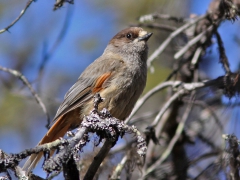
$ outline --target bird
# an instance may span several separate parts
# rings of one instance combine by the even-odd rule
[[[67,131],[78,127],[81,123],[84,116],[89,114],[93,108],[93,97],[97,92],[105,100],[99,104],[99,110],[106,108],[111,114],[114,117],[121,120],[125,120],[130,114],[136,102],[142,93],[145,87],[147,78],[147,64],[148,48],[147,41],[153,35],[139,27],[130,27],[120,31],[110,40],[102,55],[90,64],[82,73],[76,82],[67,92],[52,122],[52,125],[46,134],[37,145],[40,145],[51,142],[65,135]],[[40,153],[31,155],[22,168],[28,173],[32,171],[40,160],[43,154],[41,151]]]

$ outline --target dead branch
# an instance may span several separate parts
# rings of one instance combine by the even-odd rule
[[[6,32],[4,31],[9,31],[9,30],[12,26],[18,22],[25,13],[27,9],[28,9],[32,2],[34,2],[34,0],[29,0],[26,5],[24,9],[21,11],[19,16],[9,25],[1,30],[0,29],[0,34]]]
[[[0,70],[11,74],[16,77],[20,79],[28,88],[37,102],[40,106],[46,116],[47,116],[47,120],[48,124],[45,126],[48,127],[49,125],[50,119],[49,114],[46,108],[46,107],[39,96],[33,88],[25,76],[20,72],[16,70],[7,68],[5,67],[0,66]]]

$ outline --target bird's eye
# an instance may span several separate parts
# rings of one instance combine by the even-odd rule
[[[129,33],[125,36],[129,39],[133,38],[132,37],[132,34],[130,33]]]

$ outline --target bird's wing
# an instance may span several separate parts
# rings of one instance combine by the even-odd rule
[[[93,98],[94,94],[100,91],[104,88],[106,88],[113,77],[115,73],[116,69],[118,69],[122,62],[119,58],[116,59],[108,57],[108,59],[104,58],[101,56],[93,63],[87,67],[78,79],[76,83],[69,89],[64,98],[64,100],[60,106],[53,121],[54,122],[59,117],[76,108],[81,106],[85,102],[92,98]],[[106,62],[110,64],[106,65]]]

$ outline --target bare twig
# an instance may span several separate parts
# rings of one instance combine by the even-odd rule
[[[28,87],[32,94],[35,99],[42,109],[44,113],[47,117],[47,121],[50,122],[50,118],[47,110],[46,107],[39,96],[35,91],[27,79],[23,74],[16,70],[7,68],[5,67],[0,66],[0,70],[1,70],[5,72],[7,72],[17,77]],[[48,127],[49,125],[50,124],[45,125]]]
[[[194,55],[191,61],[191,69],[193,69],[196,65],[203,50],[202,47],[198,47],[194,54]]]
[[[176,73],[180,71],[182,67],[188,63],[188,61],[183,61],[185,62],[179,62],[176,67],[173,67],[173,71],[169,74],[165,81],[169,81]]]
[[[148,99],[153,95],[159,91],[165,88],[171,86],[169,87],[175,88],[181,85],[182,85],[182,88],[188,91],[191,91],[200,88],[206,87],[211,85],[215,85],[215,83],[209,83],[208,81],[204,82],[188,83],[184,83],[180,81],[168,81],[161,83],[152,89],[142,97],[142,98],[138,100],[131,114],[125,121],[126,125],[130,120],[140,108],[146,101]],[[154,122],[152,125],[156,126],[155,122],[157,121],[156,119],[158,119],[160,113],[160,119],[164,112],[165,112],[166,108],[168,108],[170,104],[163,110],[161,107],[161,113],[160,111],[156,118]],[[185,92],[182,92],[180,89],[181,93],[180,94]],[[174,97],[175,99],[177,98],[175,97]]]
[[[139,18],[139,21],[142,23],[148,21],[153,21],[157,19],[171,20],[177,22],[184,22],[187,20],[182,18],[171,16],[168,14],[163,14],[153,13],[155,14],[150,14],[144,15]]]
[[[215,166],[220,163],[220,160],[218,159],[214,162],[213,162],[206,166],[205,167],[202,171],[201,169],[201,171],[197,176],[196,175],[194,179],[197,180],[197,179],[201,179],[201,176],[204,175],[205,172]],[[211,171],[211,176],[212,177],[206,176],[211,179],[212,178],[216,176],[212,175],[212,174],[216,174],[216,173]],[[213,168],[216,170],[214,171],[218,171],[221,169],[217,168]],[[206,177],[202,179],[208,179]]]
[[[171,32],[176,30],[178,28],[164,24],[154,23],[149,24],[141,23],[139,24],[134,24],[130,26],[135,26],[146,27],[152,29],[157,29],[166,31],[170,32],[169,31]]]
[[[160,166],[163,161],[168,157],[172,150],[175,144],[179,138],[182,133],[186,121],[192,108],[192,104],[189,104],[186,109],[180,122],[179,123],[178,127],[177,128],[174,136],[171,140],[166,149],[163,153],[161,157],[152,165],[148,168],[145,174],[143,174],[143,178],[145,179],[147,175],[156,169],[156,167]]]
[[[66,2],[70,4],[74,4],[74,0],[56,0],[56,2],[55,2],[53,10],[56,10],[62,7],[65,2],[66,4]]]
[[[222,89],[224,90],[224,94],[229,97],[231,98],[232,97],[239,94],[240,92],[240,73],[231,73],[223,76],[219,76],[218,78],[204,82],[206,83],[206,86],[213,86],[217,88]]]
[[[177,52],[174,56],[175,59],[179,59],[184,53],[186,53],[187,50],[202,39],[202,36],[203,38],[205,34],[213,29],[213,25],[211,25],[211,26],[206,29],[206,30],[199,34],[187,43],[181,50]]]
[[[146,170],[154,157],[153,158],[154,150],[156,147],[157,149],[156,144],[154,141],[150,141],[148,145],[147,152],[145,157],[145,161],[143,169],[143,172],[146,172]],[[160,122],[155,128],[155,132],[156,138],[159,138],[160,136],[161,130],[162,132],[162,126],[161,128],[162,124]],[[164,114],[163,118],[162,116],[162,121],[165,122],[168,120],[171,113],[171,109],[168,109]],[[157,139],[158,141],[160,140],[158,139]]]
[[[216,35],[218,46],[219,54],[220,58],[220,62],[222,65],[225,72],[225,73],[230,74],[231,72],[229,62],[225,52],[225,50],[220,34],[216,31],[215,35]]]
[[[146,93],[142,98],[138,100],[133,110],[132,111],[131,115],[125,120],[126,125],[130,120],[140,108],[147,100],[148,99],[156,93],[165,88],[171,86],[171,87],[175,87],[181,84],[181,82],[179,81],[169,81],[161,83]]]
[[[223,17],[233,22],[238,19],[238,17],[240,14],[240,12],[237,6],[238,5],[239,7],[239,2],[236,0],[237,1],[229,0],[221,0],[220,3],[219,10],[221,15],[225,16]]]
[[[185,30],[191,26],[195,24],[207,16],[208,15],[203,15],[201,16],[196,18],[183,25],[183,26],[179,28],[175,31],[171,33],[167,39],[158,47],[148,59],[147,62],[148,67],[151,67],[151,65],[153,61],[156,57],[160,55],[170,42],[171,40],[179,34],[183,32]]]
[[[222,132],[223,128],[223,127],[220,121],[220,120],[214,111],[208,104],[203,101],[196,100],[192,101],[191,101],[184,99],[183,100],[183,101],[189,103],[194,103],[192,104],[200,106],[208,111],[209,111],[209,112],[212,116],[214,119],[216,123],[219,127]]]
[[[12,168],[16,167],[21,160],[24,159],[32,154],[41,152],[50,150],[55,149],[60,145],[65,145],[69,142],[64,139],[58,139],[50,143],[43,144],[31,149],[28,149],[24,151],[17,154],[13,154],[9,155],[9,157],[2,159],[0,159],[0,169],[5,169]]]
[[[63,143],[65,141],[66,143],[62,145],[63,144],[60,144],[55,147],[59,149],[60,146],[62,146],[61,150],[56,156],[46,160],[44,163],[43,168],[46,172],[51,173],[54,171],[60,171],[64,165],[68,164],[68,161],[72,158],[73,154],[82,149],[79,148],[79,146],[75,147],[78,143],[79,141],[80,143],[82,139],[84,141],[83,143],[85,146],[87,142],[84,138],[87,133],[88,133],[89,129],[86,127],[82,126],[82,127],[78,129],[77,133],[71,138],[67,140],[63,139]],[[51,146],[51,143],[47,143],[50,144]],[[83,120],[84,122],[86,121],[84,120]],[[54,140],[53,142],[55,142]],[[71,166],[73,166],[72,164]]]
[[[206,153],[194,159],[189,162],[189,165],[193,165],[197,163],[199,161],[204,160],[208,158],[210,158],[214,156],[218,156],[221,152],[222,151],[212,151],[208,153]]]
[[[9,30],[15,23],[16,25],[16,21],[17,23],[25,13],[27,9],[28,9],[32,2],[36,1],[34,0],[29,0],[26,5],[24,9],[20,12],[20,14],[11,24],[4,28],[5,29],[0,30],[0,34],[6,31],[10,31]]]
[[[125,155],[122,159],[121,161],[116,167],[111,176],[110,180],[115,180],[120,179],[120,175],[128,159],[128,155]]]
[[[155,118],[151,125],[151,127],[155,127],[159,122],[159,120],[161,124],[160,128],[161,127],[163,128],[165,123],[167,122],[165,121],[160,121],[161,119],[161,118],[165,112],[177,98],[181,97],[181,94],[182,96],[185,92],[185,90],[183,89],[181,89],[172,96],[171,97],[164,105],[163,108],[162,106],[160,111]]]
[[[222,137],[227,141],[228,145],[228,148],[227,146],[226,150],[229,155],[228,154],[228,158],[230,169],[230,176],[232,180],[235,180],[240,179],[239,170],[240,163],[239,162],[239,157],[240,153],[239,146],[239,141],[235,135],[230,135],[224,134]]]
[[[119,145],[110,151],[109,156],[113,156],[117,153],[124,151],[131,147],[134,142],[135,144],[135,141],[133,140],[130,141],[125,143],[126,144]]]
[[[159,111],[154,110],[156,111],[151,111],[137,115],[133,116],[130,122],[128,123],[132,125],[132,124],[141,123],[143,121],[145,121],[149,119],[150,118],[154,117],[158,112]]]
[[[97,171],[100,165],[103,161],[112,147],[113,146],[113,142],[109,140],[106,140],[103,146],[99,152],[94,158],[89,168],[88,169],[88,170],[83,179],[84,180],[89,180],[93,179],[93,178]]]

